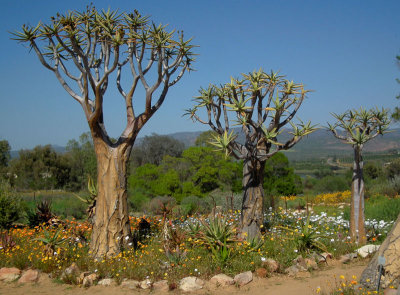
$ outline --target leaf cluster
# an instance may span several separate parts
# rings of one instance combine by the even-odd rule
[[[185,114],[193,120],[210,126],[218,135],[214,136],[212,143],[219,150],[225,151],[226,156],[230,154],[240,158],[243,153],[243,147],[235,140],[237,136],[231,128],[230,124],[241,127],[246,136],[245,151],[255,155],[267,157],[273,156],[269,153],[271,146],[277,146],[276,151],[292,147],[300,138],[313,132],[316,128],[310,122],[295,124],[292,121],[308,92],[303,85],[293,82],[276,72],[266,73],[262,69],[246,74],[242,74],[241,78],[231,78],[230,82],[219,86],[211,84],[206,88],[201,88],[194,100],[195,104],[193,108],[187,110]],[[292,134],[293,138],[285,143],[278,142],[277,137],[289,122],[293,128]],[[205,111],[206,119],[201,118]]]
[[[345,141],[345,142],[354,146],[361,146],[378,135],[382,135],[388,132],[390,121],[388,110],[384,109],[374,108],[367,110],[361,107],[360,109],[355,109],[349,110],[341,114],[332,114],[337,121],[333,124],[328,123],[328,128],[337,138]],[[344,132],[346,134],[341,136],[340,131]]]

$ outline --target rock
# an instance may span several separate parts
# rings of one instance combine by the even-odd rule
[[[293,265],[289,267],[285,270],[285,274],[286,273],[290,276],[295,277],[300,270],[297,265]]]
[[[22,274],[21,278],[18,281],[18,283],[33,283],[38,281],[39,279],[39,272],[38,270],[34,270],[30,269],[28,270]]]
[[[80,270],[76,263],[74,263],[76,262],[72,263],[69,267],[65,269],[64,273],[67,275],[77,274],[80,273]]]
[[[204,284],[204,281],[196,277],[190,276],[192,277],[187,277],[183,278],[180,282],[179,287],[180,290],[189,292],[191,291],[195,291],[203,288]]]
[[[124,280],[123,282],[122,280],[121,287],[131,289],[131,290],[139,288],[140,282],[135,280]]]
[[[258,277],[262,278],[266,278],[268,274],[268,271],[264,268],[257,268],[255,272]]]
[[[357,253],[347,253],[349,254],[345,254],[341,256],[340,255],[339,262],[340,262],[344,264],[347,263],[353,259],[357,258]]]
[[[72,282],[74,282],[75,284],[76,280],[79,284],[80,276],[80,270],[76,263],[72,263],[70,266],[65,269],[61,276],[61,280],[62,280],[67,283]]]
[[[253,276],[251,271],[246,271],[248,272],[241,273],[235,276],[234,278],[234,282],[239,286],[243,286],[249,283],[253,280]]]
[[[378,269],[379,257],[385,257],[385,263],[384,267],[385,271],[385,276],[381,280],[381,284],[382,288],[386,288],[391,285],[398,286],[400,282],[400,236],[400,214],[390,232],[363,272],[361,276],[360,283],[367,288],[375,288],[377,284],[378,278]]]
[[[306,271],[308,267],[307,268],[307,264],[304,258],[300,255],[295,259],[294,258],[293,263],[299,270],[303,271]]]
[[[80,276],[76,278],[78,284],[83,284],[84,278],[89,275],[90,275],[90,272],[86,271],[88,272],[83,272],[79,275]]]
[[[139,287],[142,289],[149,289],[151,288],[151,284],[152,284],[150,280],[148,279],[146,279],[144,280],[139,283]]]
[[[313,259],[307,258],[305,259],[304,260],[304,261],[306,265],[306,269],[308,270],[312,269],[313,270],[317,270],[318,268],[318,266],[315,260]]]
[[[21,272],[22,271],[17,268],[7,268],[5,267],[0,269],[0,281],[9,282],[10,282],[14,281],[20,277]]]
[[[234,285],[234,279],[224,274],[219,274],[214,276],[210,279],[210,283],[220,286]]]
[[[371,254],[376,252],[379,248],[379,245],[375,245],[369,244],[371,245],[366,245],[356,250],[357,253],[363,258],[365,258]]]
[[[98,285],[105,286],[112,286],[110,285],[114,284],[114,280],[110,278],[106,278],[101,280],[98,282]]]
[[[318,263],[329,263],[327,262],[333,258],[331,257],[333,257],[331,253],[325,252],[320,254],[319,253],[318,259]]]
[[[153,290],[166,292],[169,291],[169,285],[167,280],[163,280],[155,282],[153,284]]]
[[[270,272],[277,272],[279,268],[279,266],[278,262],[273,259],[271,259],[269,258],[262,262],[262,266],[268,270]]]
[[[90,274],[84,277],[82,281],[82,285],[85,287],[89,287],[94,285],[95,281],[97,281],[98,277],[97,274],[93,273],[91,274]]]

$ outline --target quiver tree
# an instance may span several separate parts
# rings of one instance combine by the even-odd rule
[[[328,123],[328,127],[335,137],[352,146],[354,151],[354,156],[352,180],[352,191],[350,221],[350,236],[355,243],[364,244],[366,241],[364,221],[364,198],[365,188],[363,174],[363,164],[362,151],[365,143],[379,135],[383,135],[387,131],[390,121],[388,118],[388,111],[384,109],[380,110],[378,108],[369,110],[361,108],[358,110],[349,110],[342,114],[331,114],[335,117],[336,121],[333,125]]]
[[[225,151],[226,155],[231,155],[237,159],[243,160],[243,196],[241,216],[242,234],[252,237],[259,235],[261,226],[263,222],[263,200],[264,196],[263,183],[265,161],[281,150],[286,150],[292,147],[304,136],[316,130],[309,122],[305,124],[301,122],[296,125],[292,121],[305,98],[307,93],[302,84],[296,84],[273,72],[268,74],[261,70],[246,74],[242,74],[243,79],[237,79],[231,78],[231,83],[219,86],[211,85],[206,89],[200,89],[200,96],[195,98],[196,104],[193,108],[188,110],[187,114],[194,120],[211,127],[217,134],[211,143],[219,150]],[[290,138],[284,143],[279,143],[277,137],[290,122],[294,130],[289,131]],[[245,138],[241,144],[237,139],[238,135],[231,126],[240,126]],[[201,109],[206,110],[200,114]]]
[[[98,191],[91,243],[90,247],[95,257],[116,255],[122,247],[128,247],[131,241],[127,201],[126,168],[132,147],[139,132],[144,125],[162,105],[170,87],[177,83],[186,71],[190,70],[193,59],[191,40],[184,40],[182,32],[177,37],[174,31],[168,32],[165,26],[152,24],[147,16],[141,16],[138,12],[121,14],[116,11],[98,11],[90,6],[85,12],[69,12],[64,15],[58,14],[47,24],[39,23],[36,27],[22,26],[22,32],[14,32],[14,39],[28,44],[36,53],[42,65],[53,73],[66,91],[80,104],[86,117],[92,137],[97,160],[97,175]],[[112,80],[113,80],[125,104],[126,114],[126,127],[116,141],[111,140],[105,129],[103,115],[103,99]],[[133,97],[139,83],[144,87],[144,110],[140,113],[135,112]]]

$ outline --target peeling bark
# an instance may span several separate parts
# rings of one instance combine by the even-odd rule
[[[122,248],[127,248],[132,241],[128,211],[126,169],[130,152],[130,148],[124,150],[123,145],[114,148],[109,146],[100,139],[94,139],[94,145],[97,158],[98,170],[97,185],[98,183],[98,193],[96,201],[96,209],[93,224],[92,238],[90,248],[94,257],[113,256],[119,253]]]
[[[399,253],[400,245],[400,214],[390,232],[366,268],[362,273],[360,283],[368,288],[374,289],[377,287],[378,279],[378,257],[381,256],[385,257],[384,274],[381,280],[381,285],[384,289],[391,285],[398,286],[400,282],[400,251]]]
[[[363,175],[363,159],[361,153],[362,147],[358,146],[354,146],[354,160],[353,167],[352,188],[351,210],[350,219],[350,236],[352,241],[362,245],[366,243],[365,227],[364,223],[365,219],[364,214],[364,195],[365,189]]]
[[[263,180],[263,176],[265,164],[265,161],[261,162],[257,161],[253,163],[249,160],[244,162],[243,171],[243,187],[244,191],[242,204],[241,219],[241,234],[244,239],[246,237],[253,238],[261,235],[260,229],[263,223],[263,203],[264,197]]]

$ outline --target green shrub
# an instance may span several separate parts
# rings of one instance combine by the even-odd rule
[[[334,192],[348,190],[351,186],[351,178],[349,179],[345,176],[326,176],[315,183],[314,187],[314,191],[319,193],[328,192]]]
[[[365,201],[365,219],[374,219],[378,221],[380,220],[389,221],[395,221],[400,213],[400,199],[394,199],[383,196],[379,196],[370,198]],[[350,214],[350,208],[348,207],[344,209],[344,213],[343,215],[344,219],[349,220]]]
[[[23,206],[20,198],[14,195],[8,182],[2,181],[0,183],[0,228],[4,229],[8,229],[12,226],[13,222],[17,221],[21,217],[23,210]]]

